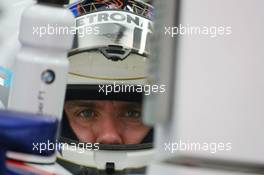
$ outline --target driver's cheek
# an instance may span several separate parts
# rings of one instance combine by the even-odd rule
[[[126,128],[123,133],[124,142],[127,144],[137,144],[141,143],[150,130],[150,128],[141,124],[136,125],[133,123],[126,123]]]
[[[91,143],[95,143],[96,139],[94,132],[92,128],[93,128],[92,125],[94,123],[91,123],[83,121],[83,123],[80,123],[80,121],[76,121],[72,120],[74,121],[70,122],[71,127],[73,130],[76,136],[78,137],[79,141],[84,142]]]

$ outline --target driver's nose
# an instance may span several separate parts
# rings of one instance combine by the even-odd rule
[[[105,114],[105,116],[102,116],[99,122],[98,123],[100,129],[97,134],[96,142],[98,143],[105,144],[123,144],[123,141],[121,136],[120,127],[118,127],[118,121],[110,114]]]

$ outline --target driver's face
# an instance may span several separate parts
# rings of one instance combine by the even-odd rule
[[[149,132],[150,128],[144,125],[141,121],[141,104],[132,102],[112,101],[97,101],[79,100],[77,101],[66,101],[64,108],[70,125],[76,135],[80,141],[85,142],[93,143],[110,144],[139,144],[147,134]]]

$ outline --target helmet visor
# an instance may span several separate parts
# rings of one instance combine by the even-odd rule
[[[76,76],[85,78],[89,78],[103,80],[131,80],[142,79],[146,78],[146,72],[147,68],[148,60],[147,58],[138,54],[128,53],[130,55],[121,55],[113,54],[109,53],[109,57],[108,58],[101,52],[105,52],[103,50],[99,51],[100,50],[95,50],[87,52],[83,52],[73,55],[69,57],[70,64],[69,73]]]

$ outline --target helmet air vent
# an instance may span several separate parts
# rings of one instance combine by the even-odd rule
[[[130,49],[126,49],[121,46],[115,45],[110,45],[107,47],[105,47],[101,49],[101,53],[108,59],[114,61],[121,61],[125,59],[130,53],[131,51]]]

